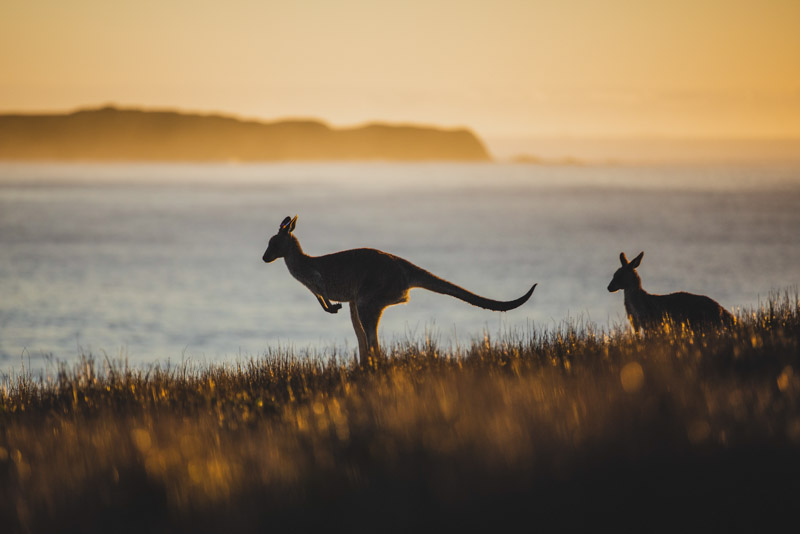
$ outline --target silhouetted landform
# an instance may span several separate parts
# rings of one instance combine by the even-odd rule
[[[419,161],[487,161],[491,159],[483,142],[470,130],[373,123],[358,127],[334,129],[321,122],[312,120],[289,120],[274,122],[247,121],[225,116],[187,114],[171,111],[148,111],[106,107],[63,114],[0,115],[0,159],[8,160],[115,161],[327,161],[350,160]]]

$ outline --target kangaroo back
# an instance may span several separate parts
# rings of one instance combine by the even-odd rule
[[[537,285],[533,285],[528,292],[521,297],[517,299],[509,301],[499,301],[482,297],[437,276],[421,268],[409,263],[411,267],[409,275],[409,286],[423,288],[441,294],[452,296],[475,306],[494,311],[506,311],[514,309],[522,305],[529,299]]]
[[[662,308],[662,315],[669,316],[676,321],[690,323],[694,328],[703,325],[717,325],[722,324],[728,326],[734,325],[735,321],[732,314],[726,310],[716,301],[706,296],[682,292],[655,296],[659,300]]]

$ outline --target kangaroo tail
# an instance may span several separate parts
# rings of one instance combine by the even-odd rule
[[[531,296],[537,284],[533,285],[528,292],[521,297],[517,299],[509,301],[501,301],[485,298],[475,294],[461,287],[438,277],[427,271],[418,267],[415,268],[410,275],[410,286],[423,288],[438,293],[452,296],[475,306],[494,311],[506,311],[514,309],[525,303]]]

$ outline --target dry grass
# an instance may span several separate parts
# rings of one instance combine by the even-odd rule
[[[526,531],[609,528],[620,530],[764,530],[791,516],[800,493],[800,300],[787,294],[773,297],[762,309],[739,313],[739,324],[730,332],[690,332],[669,324],[659,333],[642,338],[626,332],[564,327],[555,331],[535,331],[494,342],[487,338],[455,354],[441,351],[431,340],[394,347],[389,358],[367,371],[337,360],[323,362],[274,353],[235,366],[139,370],[86,358],[78,367],[62,369],[51,381],[24,377],[7,382],[0,394],[0,521],[12,532],[239,532],[305,530],[499,529],[521,521]]]

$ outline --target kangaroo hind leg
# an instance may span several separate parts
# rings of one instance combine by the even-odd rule
[[[366,335],[367,346],[368,350],[367,355],[378,359],[382,353],[379,345],[378,336],[378,326],[384,307],[364,303],[358,305],[357,312]],[[362,357],[362,364],[366,363],[365,358]]]
[[[366,364],[369,356],[369,347],[366,334],[359,315],[357,305],[354,301],[349,302],[350,312],[353,327],[357,337],[359,353],[359,362],[362,366]]]

